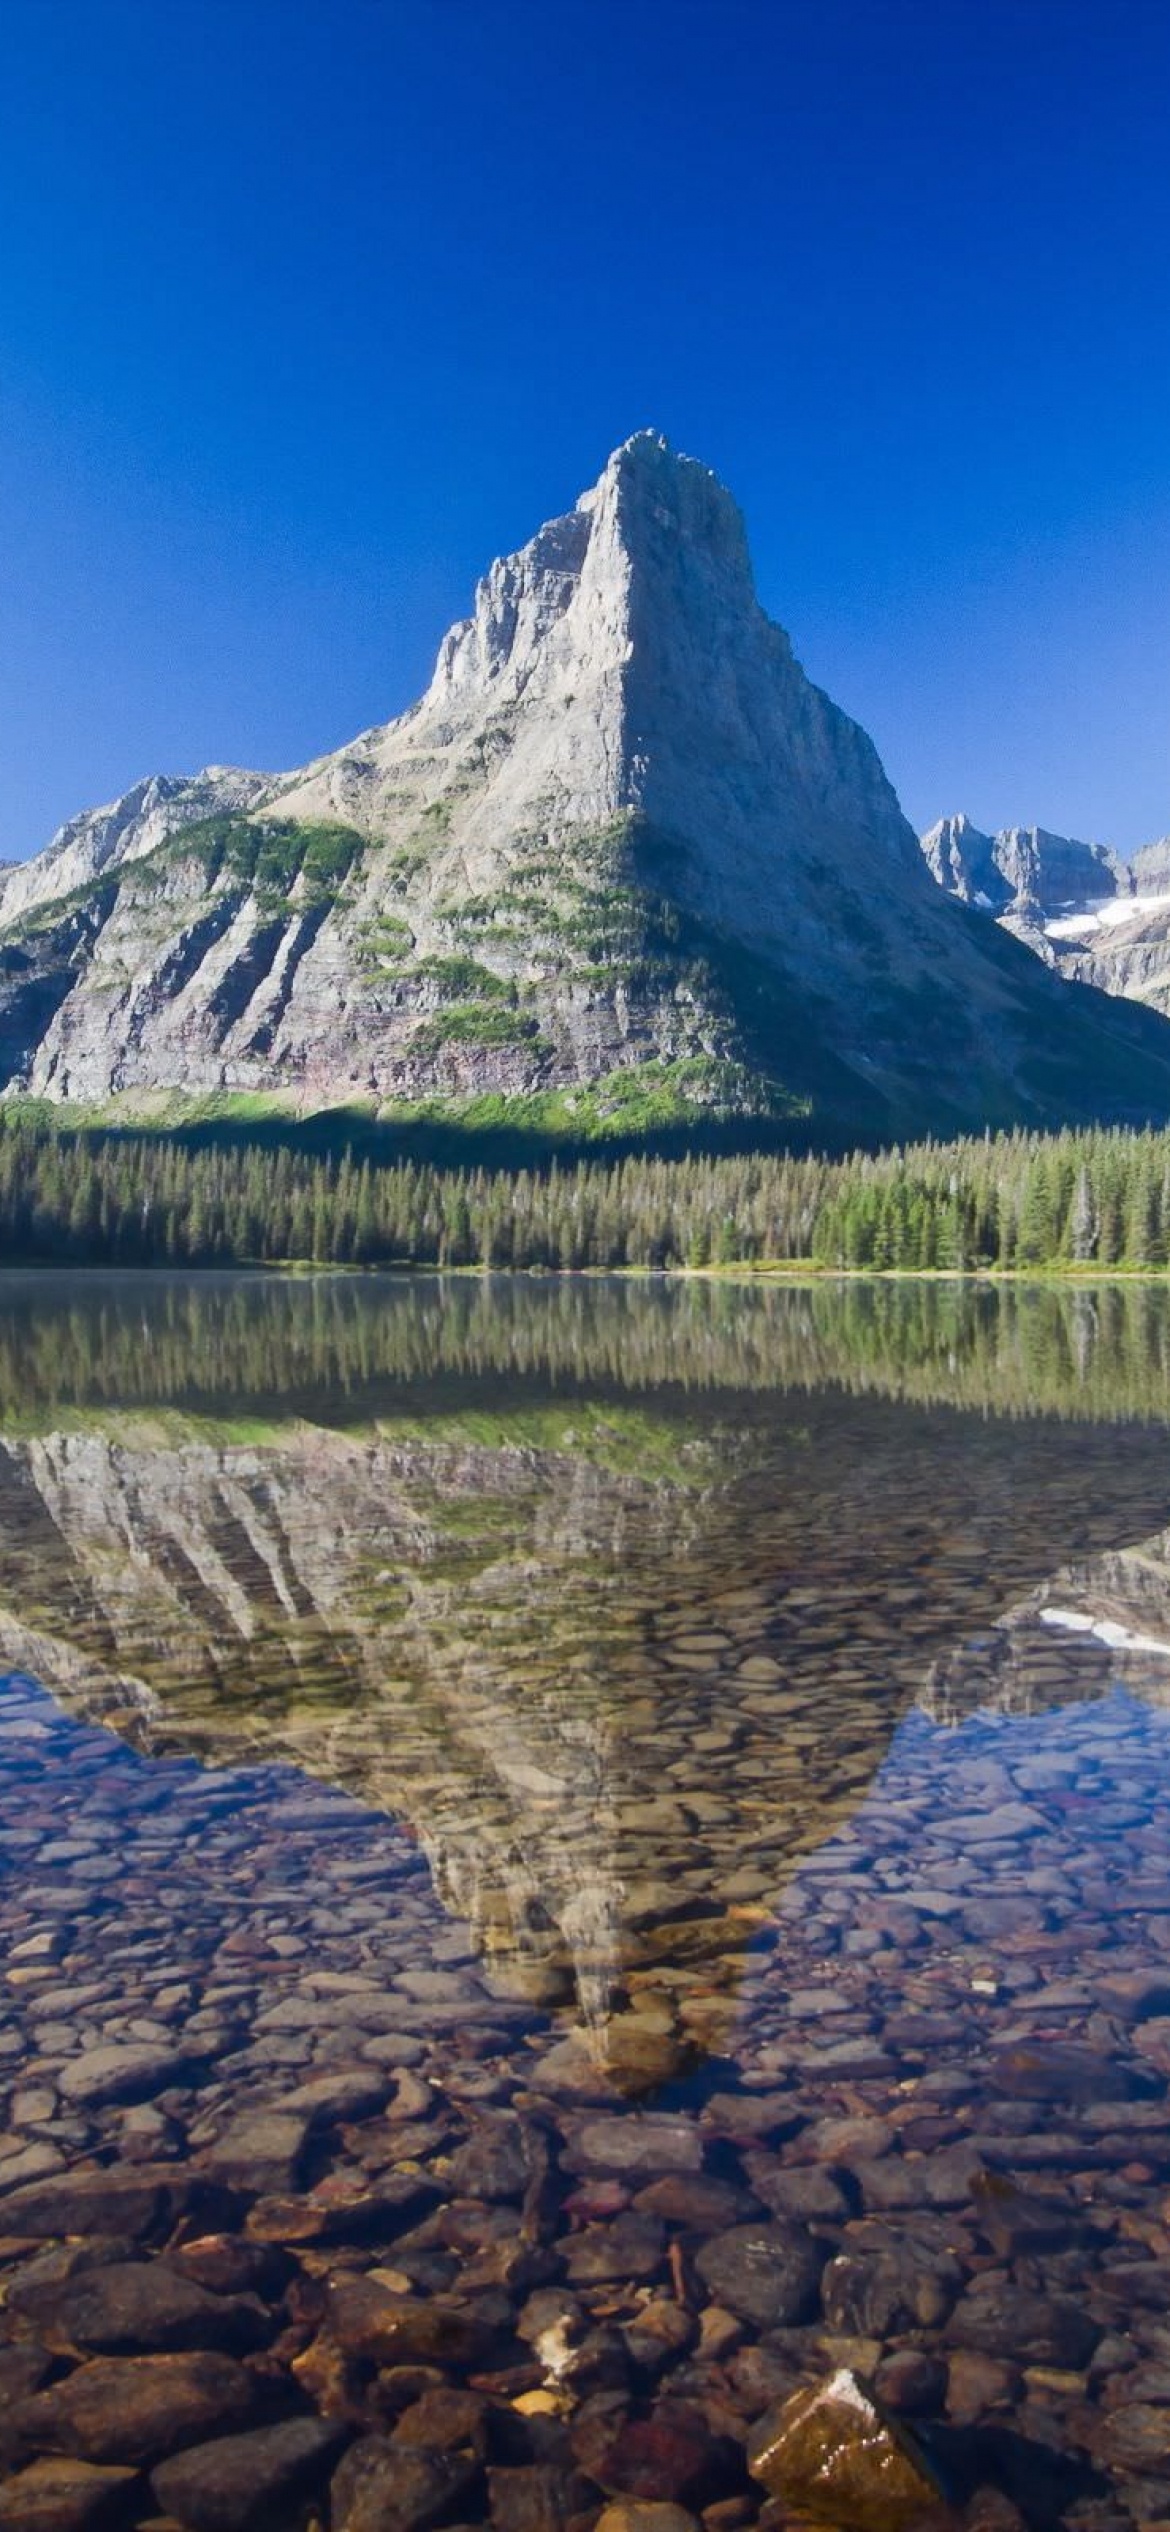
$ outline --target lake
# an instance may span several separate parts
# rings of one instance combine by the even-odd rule
[[[0,2523],[257,2525],[399,2532],[490,2521],[508,2532],[680,2532],[792,2520],[747,2467],[760,2421],[797,2388],[853,2367],[919,2438],[972,2525],[1170,2522],[1170,1295],[1164,1287],[393,1278],[48,1275],[0,1277],[0,2071]]]

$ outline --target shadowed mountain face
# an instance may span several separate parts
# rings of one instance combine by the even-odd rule
[[[192,1752],[214,1767],[282,1758],[410,1825],[439,1890],[507,1987],[562,2009],[615,2080],[640,2088],[728,2042],[746,1959],[797,1862],[857,1808],[903,1714],[917,1703],[950,1720],[986,1701],[1013,1710],[1099,1693],[1116,1673],[1102,1640],[1042,1616],[1047,1608],[1136,1607],[1149,1637],[1170,1594],[1129,1544],[1161,1528],[1167,1513],[1164,1425],[1094,1420],[1128,1364],[1147,1417],[1167,1410],[1165,1295],[950,1297],[867,1322],[847,1292],[720,1292],[415,1285],[77,1284],[0,1295],[0,1656],[44,1679],[64,1704],[155,1753]],[[1165,1671],[1150,1656],[1131,1684],[1160,1699]]]
[[[578,505],[485,575],[470,619],[445,636],[429,690],[406,715],[278,779],[214,768],[186,783],[153,783],[73,824],[0,889],[0,1087],[85,1102],[162,1092],[284,1094],[303,1102],[545,1100],[559,1123],[734,1116],[836,1138],[948,1126],[1170,1116],[1170,1033],[1157,1019],[1065,987],[934,885],[870,740],[802,672],[786,635],[759,607],[739,510],[709,471],[645,432],[618,449]]]

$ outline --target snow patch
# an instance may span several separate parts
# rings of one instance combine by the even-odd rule
[[[1115,897],[1075,913],[1050,920],[1044,926],[1046,937],[1056,940],[1075,940],[1087,938],[1097,931],[1111,928],[1170,909],[1170,891]]]
[[[1048,1607],[1039,1612],[1041,1623],[1068,1631],[1090,1635],[1111,1649],[1145,1652],[1170,1659],[1170,1642],[1138,1633],[1113,1620],[1096,1617],[1091,1614]]]

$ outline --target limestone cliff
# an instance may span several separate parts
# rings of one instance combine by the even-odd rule
[[[0,888],[0,1086],[66,1101],[179,1092],[281,1093],[302,1104],[538,1097],[620,1122],[641,1092],[672,1114],[730,1110],[829,1136],[1028,1120],[1170,1116],[1170,1033],[1155,1019],[1066,988],[935,886],[869,739],[809,680],[755,596],[742,520],[731,497],[706,469],[644,432],[613,454],[594,489],[481,582],[472,617],[445,636],[429,690],[413,709],[329,756],[281,778],[212,773],[187,786],[153,785],[70,829]]]

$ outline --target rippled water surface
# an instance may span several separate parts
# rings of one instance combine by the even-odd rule
[[[0,2523],[70,2526],[93,2515],[33,2512],[33,2457],[66,2454],[125,2476],[81,2490],[99,2520],[419,2532],[444,2521],[587,2532],[608,2504],[670,2499],[717,2532],[780,2514],[745,2466],[752,2428],[776,2400],[848,2363],[914,2422],[971,2522],[1170,2522],[1170,1295],[1148,1284],[1086,1290],[754,1284],[0,1278],[0,2077]],[[237,2463],[236,2513],[206,2510],[216,2439],[275,2431]]]

